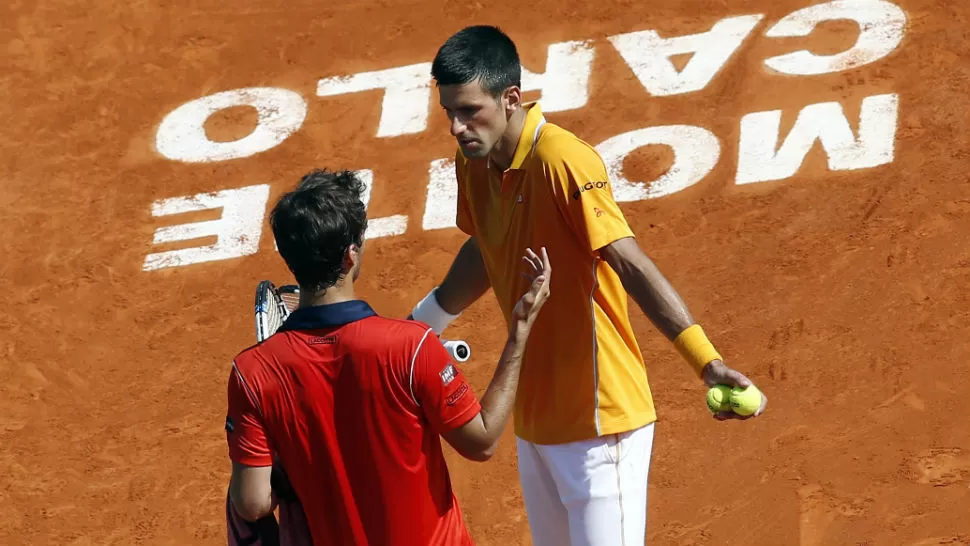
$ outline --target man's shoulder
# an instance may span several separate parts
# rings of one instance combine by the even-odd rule
[[[387,341],[400,342],[409,342],[420,343],[422,339],[429,335],[434,335],[429,325],[416,320],[399,319],[395,318],[375,316],[360,322],[360,327],[370,329],[378,330],[383,334],[382,339]]]
[[[280,340],[283,334],[276,334],[271,336],[261,343],[257,343],[249,346],[237,352],[233,359],[233,367],[240,373],[247,375],[262,368],[264,363],[271,358],[270,355],[273,351],[272,346],[277,344]]]
[[[580,164],[590,162],[602,164],[603,160],[598,151],[593,146],[570,131],[560,126],[548,122],[542,130],[536,143],[536,157],[544,164]]]
[[[348,339],[344,341],[349,349],[385,358],[399,357],[409,359],[415,354],[422,344],[437,337],[430,326],[419,321],[375,316],[362,320],[356,324],[356,333],[352,340]]]
[[[358,321],[354,324],[356,333],[344,330],[344,334],[351,336],[340,341],[355,350],[371,351],[376,353],[412,355],[427,338],[434,338],[435,334],[430,326],[419,321],[391,318],[375,315]],[[313,336],[304,340],[301,336],[294,340],[289,337],[299,334],[295,332],[279,332],[261,343],[252,345],[238,352],[233,360],[234,365],[242,374],[263,368],[267,362],[280,361],[281,356],[292,353],[290,343],[319,343],[336,342],[339,335]]]
[[[262,343],[255,343],[237,352],[233,360],[236,364],[240,361],[247,361],[252,359],[257,356],[263,347],[263,343],[265,343],[272,339],[272,336]]]

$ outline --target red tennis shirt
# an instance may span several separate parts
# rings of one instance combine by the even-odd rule
[[[231,460],[249,466],[271,466],[274,452],[288,475],[306,515],[315,545],[389,545],[393,546],[472,545],[453,491],[438,435],[464,425],[481,410],[476,396],[432,330],[420,322],[380,318],[364,301],[356,301],[298,309],[287,320],[280,331],[261,344],[246,349],[235,358],[228,384],[227,438]]]

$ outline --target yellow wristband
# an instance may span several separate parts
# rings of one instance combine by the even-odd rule
[[[694,324],[683,331],[675,338],[674,344],[682,356],[694,369],[700,377],[704,368],[707,364],[714,360],[722,360],[721,356],[715,349],[706,336],[700,325]]]

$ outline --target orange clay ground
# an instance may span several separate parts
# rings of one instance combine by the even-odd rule
[[[660,198],[621,203],[642,245],[672,281],[731,365],[748,374],[771,398],[766,415],[750,422],[714,422],[704,406],[704,387],[636,307],[632,312],[660,415],[651,470],[648,543],[654,545],[970,545],[970,342],[970,45],[970,3],[952,0],[897,0],[907,16],[904,39],[891,54],[864,67],[801,78],[769,73],[762,60],[799,49],[830,55],[851,47],[859,31],[853,22],[826,22],[805,38],[768,39],[765,29],[813,0],[597,2],[277,1],[227,2],[199,1],[9,0],[0,7],[0,283],[7,304],[0,306],[0,545],[224,545],[224,500],[229,468],[224,437],[225,387],[231,356],[254,341],[252,298],[258,280],[291,281],[266,229],[256,255],[144,272],[156,228],[178,222],[151,216],[157,199],[270,183],[270,204],[312,167],[374,169],[372,216],[409,215],[406,234],[370,240],[358,291],[383,315],[401,317],[445,272],[463,238],[456,229],[422,230],[428,161],[453,155],[454,143],[435,104],[426,131],[379,139],[380,92],[316,98],[317,79],[430,61],[443,39],[467,23],[498,23],[517,41],[525,65],[540,72],[550,43],[589,38],[596,47],[587,106],[546,116],[592,143],[641,127],[686,123],[707,128],[720,139],[721,157],[711,173],[689,189]],[[837,100],[855,128],[864,96],[897,93],[899,108],[893,161],[867,170],[832,170],[817,143],[794,175],[782,181],[737,185],[739,119],[752,112],[781,109],[783,136],[805,105]],[[243,159],[195,164],[169,160],[155,151],[155,133],[164,116],[185,102],[220,91],[258,85],[292,89],[310,105],[304,125],[276,148]],[[669,37],[706,31],[721,18],[754,13],[765,17],[704,90],[667,97],[651,97],[605,38],[647,28]],[[477,544],[507,546],[531,543],[516,473],[513,436],[508,430],[496,457],[485,465],[464,461],[447,449],[454,486]],[[467,339],[475,353],[465,369],[478,393],[484,392],[505,333],[491,293],[458,320],[448,335]],[[672,165],[670,148],[650,145],[629,154],[624,173],[631,180],[654,180]],[[219,112],[205,126],[214,141],[232,141],[250,133],[256,117],[245,108]],[[217,220],[212,210],[179,221]]]

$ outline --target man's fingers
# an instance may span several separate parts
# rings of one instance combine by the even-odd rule
[[[753,384],[746,376],[734,370],[729,370],[727,374],[727,378],[732,385],[740,387],[745,388]]]
[[[533,263],[537,263],[541,261],[539,257],[531,248],[527,248],[526,251],[526,255]]]
[[[533,272],[536,272],[541,271],[541,268],[537,268],[537,264],[536,263],[531,257],[527,256],[523,256],[522,259],[529,267]]]
[[[537,255],[529,249],[527,254],[524,258],[530,265],[532,269],[535,273],[540,273],[543,269],[543,265]]]
[[[530,248],[527,248],[523,257],[523,260],[527,261],[537,272],[542,272],[547,275],[548,275],[551,270],[551,266],[547,251],[545,247],[540,248],[541,256]]]
[[[762,392],[762,401],[761,405],[757,411],[755,412],[754,416],[758,416],[762,414],[764,411],[766,407],[768,400],[766,396]]]

